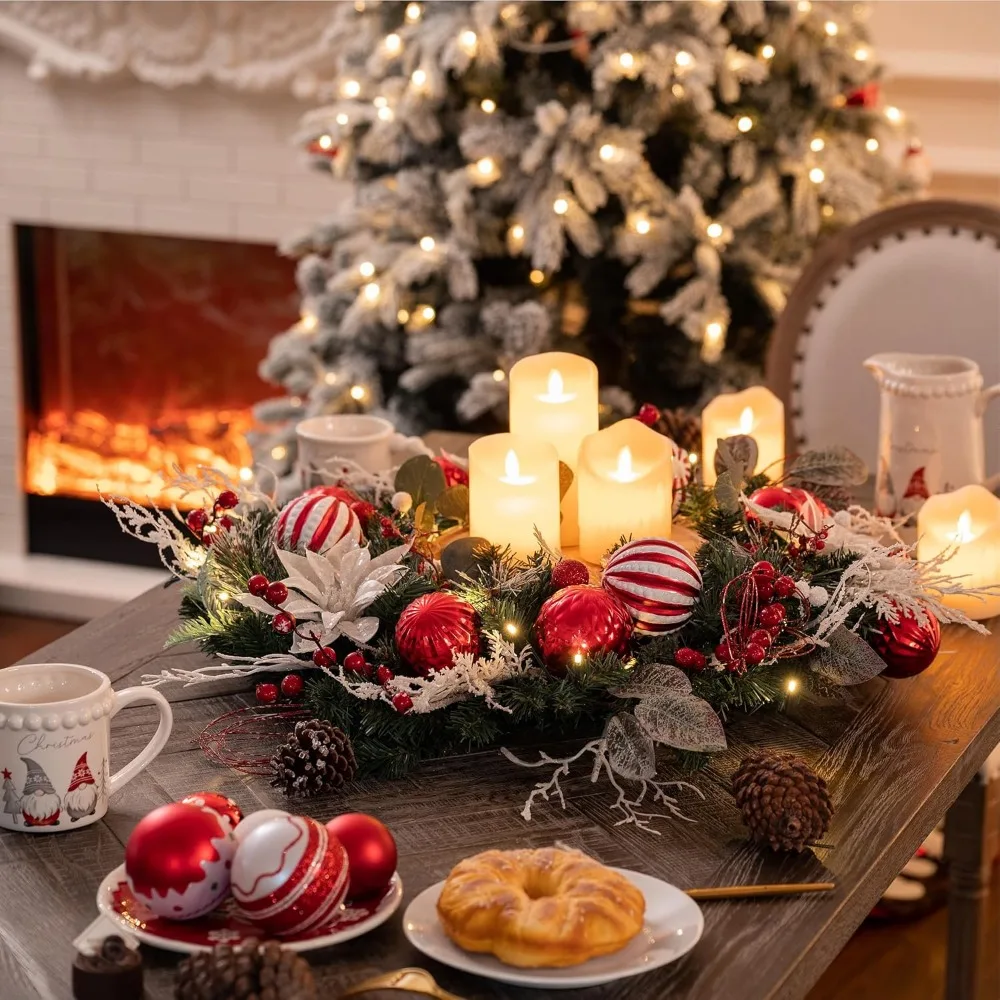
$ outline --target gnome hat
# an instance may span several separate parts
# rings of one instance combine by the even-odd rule
[[[22,794],[26,796],[39,792],[56,795],[53,785],[43,768],[31,759],[21,757],[27,768],[27,775]]]
[[[95,781],[87,761],[87,752],[84,752],[75,764],[73,773],[69,787],[67,792],[71,792],[83,785],[87,784],[94,785]]]

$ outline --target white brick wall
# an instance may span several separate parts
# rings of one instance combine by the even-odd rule
[[[15,261],[12,251],[13,223],[22,222],[199,237],[240,239],[274,244],[332,210],[347,194],[345,187],[304,166],[299,152],[289,141],[303,107],[290,96],[230,93],[208,85],[169,91],[127,80],[110,83],[72,81],[30,82],[23,61],[12,53],[0,50],[0,558],[25,552],[24,507],[18,484],[21,428]]]

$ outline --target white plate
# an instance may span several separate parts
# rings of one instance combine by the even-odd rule
[[[101,913],[146,944],[170,951],[189,953],[211,950],[214,945],[224,943],[236,945],[247,939],[266,937],[261,930],[240,917],[231,899],[210,913],[191,921],[173,921],[159,918],[131,895],[125,876],[123,864],[105,876],[97,892],[97,904]],[[384,923],[399,907],[403,894],[402,880],[397,872],[382,897],[360,903],[344,904],[335,912],[328,925],[305,934],[281,939],[283,945],[293,951],[302,952],[325,947],[355,938]]]
[[[525,986],[564,989],[596,986],[656,969],[681,957],[693,948],[702,935],[704,922],[700,907],[681,890],[659,879],[629,870],[613,868],[630,880],[643,894],[646,902],[645,923],[639,934],[620,952],[590,960],[577,966],[548,969],[523,969],[504,964],[492,955],[463,951],[446,936],[437,916],[436,907],[444,882],[438,882],[417,896],[406,909],[402,927],[410,943],[427,956],[454,968],[501,982]]]

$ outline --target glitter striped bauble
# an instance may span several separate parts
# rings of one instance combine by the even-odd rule
[[[275,529],[275,542],[279,548],[300,552],[306,549],[321,553],[349,534],[360,543],[362,536],[361,525],[353,510],[342,498],[317,491],[310,491],[290,501],[280,512]]]
[[[602,585],[623,602],[636,622],[635,629],[638,633],[654,634],[670,632],[680,627],[689,619],[702,588],[702,578],[694,559],[681,545],[666,539],[648,538],[628,542],[611,555],[602,574]]]

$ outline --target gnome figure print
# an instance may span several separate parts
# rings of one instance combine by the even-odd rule
[[[109,678],[98,670],[75,664],[34,664],[7,668],[0,673],[0,828],[31,833],[50,833],[82,828],[106,814],[110,796],[148,765],[164,746],[171,732],[172,716],[169,705],[161,693],[147,688],[135,688],[114,692]],[[108,775],[111,720],[121,707],[139,701],[152,701],[159,711],[159,724],[148,745],[116,774]]]

